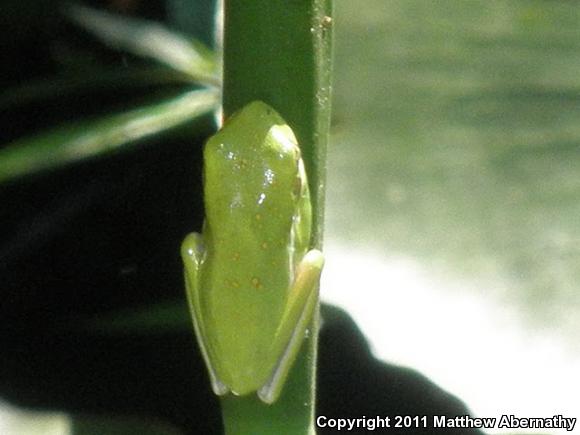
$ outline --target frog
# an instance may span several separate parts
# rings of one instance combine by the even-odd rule
[[[191,233],[185,237],[181,249],[185,274],[186,292],[196,337],[208,370],[213,391],[218,395],[230,393],[240,396],[256,393],[265,404],[272,404],[278,399],[313,318],[317,314],[320,278],[324,264],[322,251],[310,247],[312,232],[312,206],[305,166],[295,134],[278,112],[264,102],[253,101],[232,115],[218,132],[207,140],[203,153],[204,167],[203,173],[205,218],[201,233]]]

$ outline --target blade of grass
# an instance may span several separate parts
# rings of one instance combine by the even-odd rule
[[[6,110],[40,100],[55,98],[59,98],[63,96],[93,92],[101,90],[123,89],[173,84],[181,84],[190,85],[195,82],[191,76],[178,71],[173,70],[161,65],[155,65],[150,67],[135,69],[106,69],[88,72],[76,75],[70,75],[63,77],[56,77],[52,79],[44,79],[27,83],[5,90],[0,97],[0,110]]]
[[[225,0],[224,84],[223,99],[225,117],[254,100],[262,100],[281,113],[297,135],[308,172],[313,204],[313,234],[311,242],[313,247],[321,248],[322,234],[326,145],[329,126],[330,106],[331,52],[332,33],[331,0],[298,0],[290,3],[283,0],[256,0],[249,2],[238,0]],[[319,317],[315,316],[300,354],[279,400],[271,406],[265,405],[254,396],[242,397],[227,396],[221,400],[226,434],[309,434],[313,432],[316,349]]]
[[[218,103],[218,93],[213,90],[198,90],[189,92],[174,99],[124,113],[112,115],[103,119],[70,124],[30,138],[21,139],[10,144],[0,150],[0,184],[17,178],[44,170],[53,169],[86,158],[105,154],[125,147],[145,137],[162,132],[215,110]]]
[[[119,47],[137,55],[154,59],[176,70],[187,74],[196,80],[204,84],[218,86],[220,82],[217,72],[217,65],[213,52],[198,41],[193,41],[167,29],[160,24],[141,19],[119,16],[95,9],[78,5],[72,5],[68,11],[73,20],[112,47]]]

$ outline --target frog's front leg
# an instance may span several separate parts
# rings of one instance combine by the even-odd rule
[[[181,254],[184,265],[186,289],[187,297],[195,332],[200,349],[209,372],[212,388],[216,395],[223,395],[229,392],[228,387],[222,382],[218,378],[210,357],[205,339],[205,323],[200,308],[200,276],[205,255],[205,249],[202,235],[198,233],[189,233],[183,242],[181,249]]]
[[[278,327],[272,346],[272,352],[280,357],[267,383],[258,390],[258,395],[262,401],[270,404],[276,401],[281,391],[291,367],[298,354],[308,326],[317,306],[319,283],[324,261],[323,253],[318,250],[314,249],[306,253],[295,272],[295,278],[289,293],[288,304]]]

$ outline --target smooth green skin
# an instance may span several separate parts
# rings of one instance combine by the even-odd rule
[[[297,141],[291,129],[275,111],[264,103],[257,101],[249,104],[230,118],[221,130],[208,140],[204,152],[204,190],[206,217],[202,234],[192,233],[187,236],[182,246],[187,293],[196,334],[209,371],[213,389],[218,396],[230,392],[241,396],[255,391],[264,402],[273,403],[279,395],[299,348],[316,305],[319,281],[323,265],[322,252],[308,249],[311,230],[311,206],[307,180]]]

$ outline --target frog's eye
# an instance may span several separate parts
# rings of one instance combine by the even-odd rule
[[[294,197],[298,197],[300,196],[302,192],[303,181],[302,179],[299,171],[297,171],[297,175],[294,181],[292,193]]]
[[[300,159],[301,161],[301,151],[297,144],[295,144],[294,151],[295,160],[298,162]]]
[[[301,196],[305,193],[302,191],[306,188],[306,174],[303,161],[300,157],[297,161],[297,166],[296,177],[294,183],[293,190],[293,194],[297,196]]]

